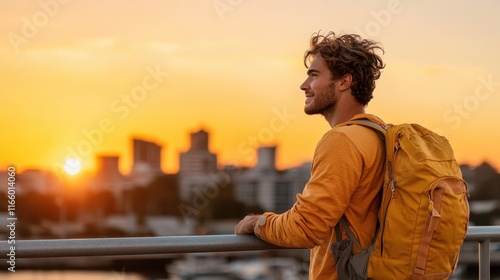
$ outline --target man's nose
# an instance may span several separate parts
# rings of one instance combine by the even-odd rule
[[[309,88],[309,82],[307,78],[300,86],[300,89],[304,91],[307,91]]]

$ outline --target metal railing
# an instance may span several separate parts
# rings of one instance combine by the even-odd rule
[[[140,237],[124,238],[107,238],[73,239],[27,240],[16,240],[14,244],[8,244],[8,241],[0,241],[0,259],[9,259],[8,255],[11,250],[11,246],[15,246],[15,259],[26,258],[67,257],[96,256],[135,255],[185,253],[218,252],[262,250],[287,249],[267,243],[251,235],[199,235],[197,236]],[[500,242],[500,226],[471,226],[468,230],[465,242],[478,242],[479,246],[478,258],[479,266],[479,279],[490,279],[490,242]]]

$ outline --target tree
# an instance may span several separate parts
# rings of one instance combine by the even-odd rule
[[[472,195],[471,193],[471,200],[483,200],[500,199],[500,174],[495,174],[486,179],[480,184],[476,186],[476,189]]]
[[[181,202],[179,191],[178,182],[178,176],[175,174],[168,174],[159,176],[156,179],[150,183],[146,190],[147,192],[147,215],[160,215],[181,216],[181,214],[178,207]]]
[[[19,220],[23,221],[23,223],[40,224],[44,220],[54,221],[58,221],[59,217],[59,208],[56,204],[55,198],[53,195],[43,194],[36,192],[28,192],[19,195],[16,197],[15,212]]]

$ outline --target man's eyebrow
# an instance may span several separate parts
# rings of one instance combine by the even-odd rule
[[[314,69],[308,69],[307,74],[309,75],[315,73],[319,73],[320,71],[313,68]]]

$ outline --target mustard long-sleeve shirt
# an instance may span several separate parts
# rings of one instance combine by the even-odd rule
[[[330,245],[336,242],[334,228],[341,216],[345,213],[350,228],[365,249],[373,240],[376,227],[378,210],[380,206],[380,191],[383,181],[383,176],[385,152],[382,140],[372,129],[357,125],[344,126],[340,124],[327,131],[318,143],[314,155],[311,170],[311,176],[302,193],[297,195],[297,201],[290,210],[282,214],[267,212],[262,215],[255,228],[256,235],[267,242],[282,246],[297,247],[306,247],[311,249],[309,279],[338,279]],[[379,119],[372,115],[364,114],[359,114],[352,118],[368,118],[376,122],[381,123]],[[343,231],[344,238],[348,237]]]

